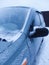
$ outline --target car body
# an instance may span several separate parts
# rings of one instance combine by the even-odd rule
[[[41,12],[38,11],[32,8],[28,7],[23,7],[19,6],[15,7],[17,6],[11,6],[13,7],[8,7],[0,8],[0,65],[33,65],[34,60],[38,52],[43,40],[43,39],[42,35],[41,37],[35,37],[37,38],[31,37],[29,37],[29,34],[32,30],[33,32],[33,27],[36,26],[40,26],[45,27],[45,25],[43,17],[41,13]]]

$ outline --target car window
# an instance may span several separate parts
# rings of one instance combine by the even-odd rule
[[[0,11],[0,38],[5,39],[7,40],[12,38],[12,36],[15,36],[22,28],[25,22],[29,8],[15,7],[4,7],[6,8],[1,8]]]
[[[35,21],[35,25],[42,26],[44,27],[45,26],[45,22],[41,12],[36,11],[36,14],[35,19],[36,17]],[[36,22],[37,22],[37,23],[36,24]]]
[[[28,8],[21,8],[17,7],[19,8],[15,7],[6,7],[8,8],[4,8],[0,9],[0,25],[5,27],[6,28],[10,27],[9,30],[11,28],[12,30],[12,28],[15,29],[16,29],[16,27],[19,29],[21,29],[24,23],[28,12]],[[14,27],[14,26],[11,25],[15,25],[15,27],[15,28]]]

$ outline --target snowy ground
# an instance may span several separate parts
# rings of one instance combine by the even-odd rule
[[[43,43],[37,56],[36,55],[35,64],[33,65],[49,65],[49,35],[45,37],[44,38],[44,42]]]

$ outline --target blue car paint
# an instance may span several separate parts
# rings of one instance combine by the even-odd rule
[[[21,32],[20,32],[21,35],[20,36],[17,40],[15,40],[14,42],[13,41],[8,42],[8,40],[7,41],[0,41],[0,65],[22,65],[23,60],[26,58],[27,59],[27,65],[33,65],[33,62],[40,46],[41,42],[43,38],[41,37],[41,38],[31,38],[31,39],[28,36],[30,26],[33,23],[33,26],[42,26],[40,23],[39,19],[37,20],[37,22],[33,20],[36,20],[35,17],[36,17],[36,15],[38,16],[35,10],[31,8],[28,8],[29,11],[30,11],[30,14],[28,15],[28,19],[26,21],[24,21],[24,23],[23,23],[24,25],[21,25],[21,27],[17,29],[21,29]],[[24,10],[27,9],[27,7],[9,7],[9,10],[10,8],[21,8],[24,9]],[[0,22],[1,27],[3,25],[3,22],[7,24],[8,20],[6,21],[5,22],[3,21],[3,22]],[[9,21],[9,24],[12,22],[13,24],[16,24],[16,21],[15,22],[14,21]],[[11,27],[12,28],[12,30],[10,28],[7,31],[10,29],[10,32],[14,29]],[[4,16],[4,14],[1,15],[0,16]],[[6,31],[6,26],[5,26],[5,31]],[[17,27],[14,28],[15,31]],[[4,8],[3,8],[3,11],[4,11]],[[20,24],[17,25],[20,26]],[[42,22],[42,24],[44,23]],[[43,26],[45,26],[45,24]],[[3,32],[3,34],[5,33]],[[4,12],[7,13],[7,12]],[[8,7],[7,8],[8,9]],[[35,40],[37,40],[35,41]],[[5,8],[6,9],[6,8]],[[14,10],[14,9],[13,9]],[[7,10],[8,11],[8,10]],[[5,16],[6,17],[6,16]],[[8,17],[8,16],[7,16]],[[23,16],[22,16],[23,17]],[[7,19],[7,18],[6,19]],[[26,18],[25,18],[26,19]],[[1,20],[1,19],[0,19]],[[12,20],[12,19],[11,19]],[[13,20],[14,20],[14,19]],[[33,21],[34,21],[34,22]],[[10,25],[11,26],[11,25]],[[8,34],[7,35],[8,35]]]

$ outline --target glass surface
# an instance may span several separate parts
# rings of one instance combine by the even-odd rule
[[[18,31],[22,29],[24,23],[27,16],[27,15],[29,8],[24,8],[26,7],[22,8],[24,7],[20,8],[22,7],[7,7],[5,8],[1,8],[0,11],[0,39],[2,37],[14,35],[17,33],[18,33]]]
[[[16,7],[6,7],[8,8],[4,8],[0,9],[0,26],[2,26],[8,29],[12,28],[11,29],[11,30],[14,29],[19,28],[17,29],[21,29],[24,23],[28,12],[28,8],[24,8]]]

